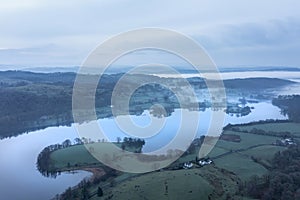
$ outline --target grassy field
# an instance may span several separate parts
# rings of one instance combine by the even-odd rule
[[[217,142],[216,147],[223,148],[228,150],[232,150],[245,149],[255,145],[266,144],[271,144],[275,142],[278,138],[271,136],[260,135],[256,135],[248,133],[244,133],[231,131],[225,131],[224,134],[231,134],[240,135],[241,139],[241,142],[232,142],[228,141],[220,140]]]
[[[52,167],[56,169],[63,169],[67,167],[75,167],[86,166],[90,167],[97,166],[102,166],[103,164],[98,161],[96,156],[102,156],[102,154],[97,154],[97,152],[106,153],[108,153],[114,156],[116,156],[120,154],[121,150],[121,143],[115,143],[113,144],[120,148],[116,149],[112,148],[111,143],[102,142],[98,143],[94,143],[83,145],[76,145],[72,146],[52,152],[50,156]],[[133,152],[138,149],[132,147],[126,147],[126,151]],[[89,152],[94,152],[95,154],[93,155]]]
[[[100,167],[104,166],[102,164],[108,165],[120,171],[124,171],[138,173],[151,171],[159,169],[161,167],[167,167],[169,163],[171,163],[178,157],[167,157],[163,160],[159,159],[159,156],[150,157],[139,154],[135,154],[131,152],[140,151],[140,148],[130,147],[126,147],[126,151],[121,150],[121,143],[118,144],[114,143],[114,145],[110,143],[104,142],[98,142],[94,143],[82,145],[77,145],[62,149],[56,150],[50,154],[51,164],[50,169],[53,169],[57,171],[61,171],[77,169],[83,168]],[[101,164],[98,160],[101,160]]]
[[[54,168],[63,168],[68,166],[68,162],[71,166],[80,165],[78,166],[86,165],[90,165],[94,163],[99,164],[101,164],[89,153],[84,145],[76,145],[67,148],[58,150],[59,151],[55,151],[51,154],[51,158],[53,165]]]
[[[275,155],[276,152],[285,150],[286,148],[287,147],[275,146],[269,145],[271,146],[263,146],[248,150],[243,152],[243,154],[244,154],[265,160],[269,162],[272,160],[272,156],[269,155]]]
[[[152,199],[208,199],[208,195],[213,199],[226,199],[224,195],[232,197],[237,190],[238,182],[249,180],[253,175],[262,176],[268,173],[267,167],[270,163],[275,153],[279,151],[283,151],[286,147],[272,145],[279,138],[274,136],[259,135],[243,132],[241,130],[251,129],[254,127],[265,130],[269,130],[281,132],[287,131],[297,133],[299,124],[289,123],[268,123],[266,124],[249,126],[239,126],[239,131],[226,131],[222,134],[229,134],[240,135],[241,142],[234,142],[219,140],[208,156],[212,158],[215,164],[201,168],[196,168],[188,170],[174,170],[176,171],[165,170],[136,176],[131,174],[124,173],[114,179],[114,187],[109,187],[110,182],[101,182],[100,184],[94,185],[89,189],[89,193],[95,193],[98,187],[103,187],[104,196],[99,199],[147,199],[150,195]],[[56,151],[51,154],[51,158],[57,168],[65,168],[69,162],[71,166],[79,165],[86,166],[102,166],[94,157],[92,157],[83,145],[78,145]],[[182,157],[174,163],[177,164],[194,160],[197,155],[197,150],[196,153],[189,154]],[[87,144],[87,148],[92,148],[96,151],[101,151],[106,143]],[[118,157],[117,151],[111,153]],[[97,199],[96,194],[91,199]],[[254,162],[253,158],[260,161]]]
[[[215,147],[209,155],[211,157],[222,154],[222,150],[233,152],[226,155],[215,160],[216,166],[226,169],[233,172],[241,178],[241,180],[248,180],[251,176],[256,175],[261,176],[268,173],[268,170],[264,167],[269,166],[272,159],[276,152],[286,149],[286,147],[271,145],[279,138],[274,136],[259,135],[243,132],[230,131],[226,131],[222,134],[230,134],[239,135],[241,138],[241,142],[233,142],[221,140],[218,141]],[[254,125],[244,126],[238,126],[240,131],[250,130],[254,128],[261,129],[267,131],[288,132],[295,133],[299,132],[300,128],[300,124],[292,123],[267,123],[265,124]],[[258,159],[260,162],[265,164],[265,166],[262,165],[256,162],[254,162],[252,158]],[[254,146],[256,145],[264,145],[262,146]]]
[[[221,155],[224,151],[229,153],[214,160],[216,165],[217,166],[233,172],[244,181],[249,179],[253,175],[261,176],[268,173],[267,167],[271,165],[272,159],[276,152],[285,150],[288,147],[276,146],[272,144],[279,138],[285,136],[285,132],[289,132],[295,135],[300,136],[300,124],[296,123],[287,122],[281,123],[277,123],[269,123],[254,125],[243,125],[235,127],[240,131],[224,131],[223,135],[224,134],[232,134],[240,136],[241,140],[240,142],[234,142],[219,140],[214,148],[209,155],[211,157]],[[266,132],[270,131],[279,133],[277,136],[257,135],[258,134],[246,133],[254,128],[262,130]],[[259,162],[253,162],[255,158]]]
[[[238,153],[233,153],[231,154],[215,160],[215,165],[219,167],[235,173],[240,179],[244,181],[249,179],[251,176],[256,175],[261,176],[267,173],[269,171],[259,164],[252,161],[249,157],[242,155]]]
[[[231,174],[222,172],[221,170],[211,166],[207,166],[206,168],[200,169],[165,171],[157,172],[135,177],[119,183],[115,187],[107,188],[104,192],[104,196],[100,198],[95,196],[91,199],[105,199],[110,197],[112,199],[128,199],[132,200],[147,199],[151,198],[152,199],[185,199],[189,200],[196,199],[206,200],[210,198],[213,199],[225,199],[226,194],[233,196],[237,188],[237,178]]]
[[[239,126],[239,129],[242,131],[246,131],[244,130],[250,131],[254,128],[259,129],[261,129],[267,132],[269,131],[276,132],[289,132],[298,136],[300,136],[300,123],[297,123],[287,122],[285,123],[279,123],[261,124],[253,125]]]
[[[225,148],[219,147],[217,146],[216,145],[208,155],[209,157],[213,157],[221,155],[229,151]]]

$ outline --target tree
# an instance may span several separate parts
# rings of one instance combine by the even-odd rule
[[[63,148],[66,148],[72,145],[71,141],[69,139],[65,140],[62,144]]]
[[[84,185],[82,191],[82,199],[85,200],[89,198],[89,193],[87,189],[87,187],[88,186]]]
[[[103,191],[101,187],[98,187],[97,191],[97,195],[98,197],[102,197],[103,195]]]
[[[300,189],[296,189],[298,190],[295,192],[295,199],[300,199]]]
[[[82,140],[79,138],[75,138],[74,141],[76,145],[80,145],[83,144]]]
[[[133,138],[129,138],[128,141],[129,145],[132,145],[133,141]]]
[[[125,145],[126,144],[122,143],[121,147],[124,152],[125,149]]]
[[[125,144],[128,143],[129,139],[126,137],[124,137],[123,141]]]
[[[82,137],[82,140],[84,144],[87,144],[88,143],[88,139],[84,137]]]
[[[294,195],[292,191],[288,190],[285,191],[284,190],[281,196],[281,199],[288,200],[294,200]]]
[[[300,95],[293,95],[281,96],[281,95],[277,97],[279,98],[274,98],[272,102],[272,104],[280,108],[282,113],[286,115],[287,114],[290,120],[297,122],[300,122],[300,108],[299,104],[300,100]]]
[[[272,163],[272,167],[268,176],[264,176],[260,178],[254,177],[246,183],[246,190],[247,194],[254,198],[266,200],[281,199],[287,200],[298,199],[300,192],[300,164],[300,146],[294,146],[296,147],[291,147],[284,151],[276,153],[273,159]]]
[[[72,199],[72,190],[70,186],[66,191],[62,194],[61,199]]]
[[[121,142],[121,138],[119,137],[117,137],[117,143],[119,144]]]

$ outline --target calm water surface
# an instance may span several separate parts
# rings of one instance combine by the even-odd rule
[[[54,127],[25,134],[15,137],[0,140],[0,193],[1,199],[8,200],[8,199],[19,200],[28,199],[32,200],[39,199],[37,200],[49,199],[53,197],[58,193],[62,193],[67,188],[77,184],[86,177],[92,176],[89,172],[80,171],[74,174],[70,174],[64,173],[55,179],[43,177],[36,168],[36,158],[43,148],[51,144],[60,143],[66,139],[72,139],[79,137],[74,127],[70,127]],[[269,102],[263,102],[255,104],[248,104],[254,107],[250,115],[239,117],[226,115],[224,126],[228,123],[243,123],[260,120],[269,119],[286,119],[286,117],[280,114],[280,110]],[[157,135],[146,140],[146,145],[143,151],[148,152],[161,147],[168,143],[175,135],[180,124],[182,110],[178,109],[170,116],[166,120],[166,124]],[[123,137],[128,136],[122,132],[116,124],[114,119],[100,119],[99,123],[111,141],[115,141],[117,137]],[[199,128],[197,134],[198,136],[206,134],[212,112],[209,108],[200,114]],[[142,116],[131,116],[132,120],[137,124],[144,126],[151,122],[147,111]],[[280,92],[282,94],[288,94],[299,93],[299,85],[287,88],[283,88]],[[283,73],[283,76],[288,76],[291,78],[300,77],[300,74]],[[227,78],[236,74],[226,74]]]
[[[1,199],[12,199],[16,200],[20,199],[49,199],[55,196],[55,194],[63,192],[68,187],[76,185],[83,179],[91,175],[90,173],[82,171],[74,174],[70,174],[64,173],[55,179],[43,177],[36,169],[36,159],[40,151],[45,147],[51,144],[60,143],[66,139],[72,139],[79,137],[74,127],[54,127],[29,133],[8,139],[4,139],[0,141],[0,160],[1,166],[0,175],[1,179],[0,184],[0,193]],[[163,146],[169,142],[175,135],[180,123],[181,117],[181,110],[177,109],[171,116],[167,118],[165,125],[157,135],[146,140],[145,152],[154,150]],[[282,116],[279,109],[268,102],[261,103],[250,105],[255,108],[249,116],[241,117],[226,115],[224,124],[231,123],[246,123],[254,120],[273,119],[285,119],[286,117]],[[117,137],[123,137],[128,136],[122,132],[115,123],[114,119],[101,119],[99,122],[105,133],[109,133],[109,139],[115,141]],[[200,117],[198,135],[202,135],[206,134],[212,110],[208,109],[204,112],[200,112]],[[133,121],[140,125],[146,125],[150,122],[147,112],[140,116],[131,116]]]

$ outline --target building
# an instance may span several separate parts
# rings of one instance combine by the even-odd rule
[[[184,163],[183,168],[186,169],[191,169],[193,167],[193,163],[189,162],[185,162],[187,163]]]
[[[214,162],[212,160],[207,158],[208,159],[202,159],[198,161],[200,162],[198,162],[200,166],[203,166],[212,164]]]
[[[285,138],[283,139],[282,139],[278,140],[280,139],[276,140],[276,141],[275,145],[282,146],[289,146],[296,145],[296,144],[292,138]]]

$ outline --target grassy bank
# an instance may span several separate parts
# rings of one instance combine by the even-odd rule
[[[214,161],[213,165],[187,170],[170,170],[171,168],[141,175],[134,174],[120,173],[116,177],[93,184],[88,189],[89,199],[146,199],[149,197],[159,199],[224,199],[228,198],[237,199],[242,199],[238,194],[238,188],[240,183],[250,180],[253,175],[262,176],[269,173],[268,167],[271,166],[272,159],[276,152],[286,150],[287,146],[279,146],[275,145],[276,140],[280,139],[288,133],[294,136],[300,135],[300,124],[289,122],[270,122],[253,125],[249,125],[245,124],[226,129],[222,134],[241,139],[236,141],[224,140],[219,140],[208,156]],[[87,149],[82,145],[77,145],[55,151],[50,156],[51,162],[56,169],[63,170],[88,167],[101,168],[103,165],[90,155]],[[172,165],[177,165],[184,162],[194,160],[198,153],[199,147],[195,147],[195,151],[185,154]],[[252,133],[253,128],[267,132],[277,132],[274,135],[270,134],[265,135]],[[97,146],[105,145],[105,143],[96,143],[92,144],[88,144],[86,148],[92,148],[97,150]],[[103,197],[98,197],[97,192],[98,188],[103,188]],[[229,137],[223,137],[228,139]]]

